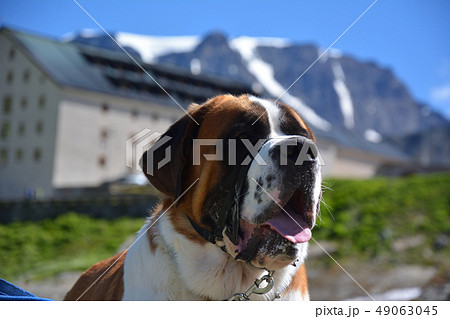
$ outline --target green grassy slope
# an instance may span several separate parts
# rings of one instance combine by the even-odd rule
[[[352,256],[368,260],[381,257],[389,262],[406,262],[450,266],[450,244],[438,246],[437,241],[450,237],[450,174],[436,174],[396,179],[379,178],[360,181],[347,180],[327,181],[331,189],[324,189],[324,200],[330,208],[331,215],[323,205],[318,227],[313,230],[313,236],[317,241],[326,240],[336,243],[338,248],[333,256],[340,257]],[[46,220],[35,223],[25,222],[0,225],[0,277],[10,281],[21,275],[27,274],[35,278],[47,277],[63,271],[76,270],[84,270],[93,264],[114,254],[125,239],[137,232],[144,222],[141,218],[124,218],[113,220],[101,220],[74,213],[69,213],[52,220]],[[420,244],[400,252],[393,250],[394,242],[421,235],[423,239]]]
[[[340,244],[336,255],[359,255],[366,258],[382,255],[388,255],[394,262],[400,258],[404,261],[412,261],[420,259],[420,263],[448,262],[448,257],[444,260],[440,257],[450,256],[450,243],[442,248],[438,241],[450,237],[450,173],[443,174],[421,175],[395,179],[381,178],[360,181],[348,180],[326,181],[331,189],[324,189],[324,200],[326,204],[321,207],[321,218],[318,222],[319,227],[313,232],[317,240],[331,240]],[[418,236],[423,237],[423,243],[400,254],[393,253],[393,244],[398,241]],[[425,255],[423,258],[416,254]],[[330,207],[329,212],[326,206]]]
[[[33,278],[47,277],[63,271],[78,270],[84,270],[93,264],[113,255],[125,239],[137,232],[144,223],[144,218],[122,218],[114,220],[101,220],[71,212],[52,220],[46,220],[35,223],[25,222],[18,222],[6,225],[0,225],[0,277],[9,280],[29,272]]]

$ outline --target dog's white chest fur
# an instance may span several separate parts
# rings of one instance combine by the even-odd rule
[[[138,239],[130,249],[127,255],[124,266],[124,289],[123,300],[227,300],[234,294],[246,291],[253,283],[255,279],[265,275],[265,270],[256,268],[243,262],[237,261],[214,245],[209,243],[202,245],[189,240],[183,235],[174,230],[169,218],[163,215],[153,227],[158,227],[158,233],[162,235],[157,238],[157,248],[152,252],[148,239],[145,233],[151,224],[150,219],[138,233]],[[277,270],[274,275],[275,285],[270,293],[263,296],[253,295],[251,299],[258,300],[266,300],[273,297],[274,293],[285,291],[298,267],[290,265],[283,269]],[[304,300],[303,296],[296,292],[283,294],[283,300]]]

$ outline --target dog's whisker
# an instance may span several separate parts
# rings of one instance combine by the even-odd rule
[[[236,197],[235,198],[236,201],[238,199],[249,194],[249,191],[245,191],[247,192],[241,194]]]
[[[317,216],[317,218],[323,223],[321,224],[325,224],[325,223],[322,219],[320,215],[320,211],[318,215]],[[319,225],[318,225],[319,227],[321,226]]]
[[[335,182],[336,181],[331,182],[327,181],[323,181],[321,187],[322,185],[322,189],[333,191],[332,187],[334,186]]]
[[[329,213],[333,220],[334,222],[335,220],[334,216],[331,211],[332,210],[331,206],[328,205],[322,197],[321,202],[321,204],[322,202]]]

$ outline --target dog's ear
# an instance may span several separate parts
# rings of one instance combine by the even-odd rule
[[[201,112],[190,112],[174,123],[158,140],[149,150],[144,153],[141,159],[141,166],[145,175],[153,186],[163,193],[176,199],[184,190],[183,187],[188,187],[182,184],[183,179],[183,175],[187,166],[192,158],[192,150],[193,140],[197,135],[202,119]]]

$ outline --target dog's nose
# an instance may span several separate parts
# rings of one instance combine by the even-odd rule
[[[280,163],[280,165],[301,165],[305,162],[312,162],[316,160],[318,155],[318,151],[313,141],[304,137],[300,136],[291,137],[282,139],[274,145],[271,151],[271,156],[274,161]]]

